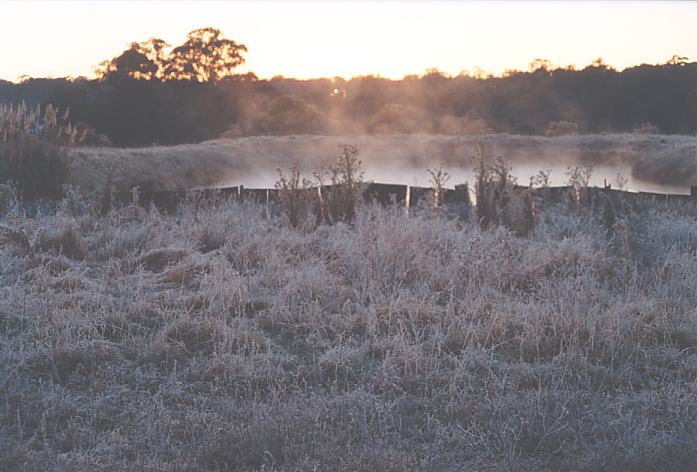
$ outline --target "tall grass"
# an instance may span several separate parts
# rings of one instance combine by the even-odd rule
[[[47,105],[43,110],[40,106],[29,107],[24,103],[17,105],[0,103],[0,183],[11,182],[15,184],[21,197],[26,200],[45,199],[59,199],[63,194],[63,189],[68,177],[68,168],[65,158],[64,148],[77,143],[84,138],[83,133],[69,123],[67,110],[63,113],[51,105]]]

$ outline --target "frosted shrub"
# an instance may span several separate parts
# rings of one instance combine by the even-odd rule
[[[486,154],[485,148],[480,144],[477,148],[475,175],[476,180],[475,187],[477,217],[482,228],[487,228],[493,225],[501,225],[507,227],[520,236],[526,236],[531,233],[536,223],[535,204],[532,194],[516,187],[518,181],[511,174],[511,170],[507,165],[504,159],[500,157],[493,163],[489,162],[489,158]],[[542,174],[541,179],[548,178],[548,175]]]
[[[338,222],[351,222],[355,219],[357,210],[361,202],[364,189],[362,163],[358,158],[359,154],[357,146],[343,143],[339,148],[339,154],[336,164],[326,172],[314,173],[320,187],[319,213],[321,220],[330,224]]]
[[[276,169],[279,177],[275,184],[277,191],[277,204],[281,213],[286,217],[290,225],[295,228],[301,226],[307,219],[312,206],[317,206],[317,196],[314,191],[314,187],[310,181],[302,177],[300,167],[296,165],[291,167],[289,175],[285,175],[281,169]]]

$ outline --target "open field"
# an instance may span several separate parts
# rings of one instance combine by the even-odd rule
[[[621,210],[621,220],[609,237],[600,215],[567,202],[542,209],[532,236],[521,239],[500,226],[483,231],[475,222],[451,219],[426,207],[406,215],[402,208],[361,207],[354,225],[289,227],[281,214],[266,218],[263,207],[234,201],[184,206],[171,216],[135,208],[115,210],[105,217],[96,216],[89,203],[71,194],[57,209],[30,216],[15,205],[4,212],[0,249],[0,470],[169,471],[220,470],[345,471],[368,470],[412,471],[509,470],[552,471],[693,471],[697,454],[697,207],[654,204]]]
[[[453,177],[450,184],[473,180],[472,170],[476,144],[483,141],[492,157],[504,156],[521,184],[526,185],[529,177],[544,169],[552,169],[551,178],[553,186],[565,183],[567,166],[591,165],[595,167],[591,184],[601,186],[605,179],[615,187],[618,172],[628,179],[628,185],[631,189],[669,193],[688,193],[688,186],[697,182],[697,138],[688,136],[672,136],[625,134],[573,135],[557,137],[498,135],[476,136],[410,135],[376,136],[308,136],[254,137],[215,140],[197,144],[129,149],[107,148],[75,148],[72,153],[73,182],[85,188],[100,188],[110,171],[116,187],[126,190],[135,185],[157,190],[179,190],[202,186],[243,184],[248,187],[273,187],[277,167],[288,168],[294,163],[301,164],[307,175],[334,162],[339,143],[357,144],[366,172],[366,179],[377,182],[425,185],[428,181],[427,168],[435,168],[442,162]]]

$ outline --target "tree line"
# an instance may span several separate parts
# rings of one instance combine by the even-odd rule
[[[204,28],[190,32],[184,44],[174,47],[157,38],[131,45],[120,55],[97,66],[97,78],[55,79],[25,78],[19,83],[0,81],[0,103],[48,104],[70,109],[71,118],[93,131],[86,143],[132,146],[194,142],[217,138],[254,135],[423,133],[456,134],[491,132],[536,135],[557,135],[570,133],[635,132],[678,134],[697,134],[697,64],[677,55],[660,65],[641,65],[618,71],[599,59],[582,69],[556,67],[543,60],[535,60],[527,71],[510,71],[500,76],[462,74],[450,77],[436,70],[395,80],[372,76],[303,80],[281,77],[261,80],[251,73],[238,74],[248,47],[226,38],[218,29]]]

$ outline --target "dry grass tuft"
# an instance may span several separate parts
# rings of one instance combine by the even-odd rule
[[[161,274],[158,280],[163,283],[171,283],[182,284],[189,283],[193,281],[210,270],[210,267],[205,263],[182,263],[169,268]]]
[[[38,252],[45,252],[64,255],[72,259],[80,260],[86,258],[88,249],[87,245],[77,228],[70,224],[66,224],[57,228],[47,228],[39,232],[34,248]]]
[[[55,276],[63,273],[74,267],[74,264],[67,258],[63,256],[59,256],[43,255],[40,260],[41,265],[46,268],[46,269],[50,274]]]
[[[142,265],[147,270],[154,272],[161,272],[167,267],[180,261],[186,257],[189,253],[187,250],[175,248],[160,248],[149,251],[138,258],[137,262]]]
[[[15,229],[4,225],[0,225],[0,243],[3,246],[8,246],[20,252],[20,254],[27,255],[31,254],[32,248],[28,238],[24,231]]]
[[[223,247],[225,244],[227,237],[225,233],[214,228],[204,227],[197,236],[197,241],[196,248],[204,254],[215,251]]]

